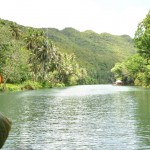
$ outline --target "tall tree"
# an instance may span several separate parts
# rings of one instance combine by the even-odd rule
[[[57,56],[56,50],[52,42],[49,40],[45,38],[44,40],[44,37],[41,43],[41,47],[39,47],[36,53],[34,54],[36,54],[35,57],[38,62],[40,66],[40,70],[42,77],[43,80],[45,80],[45,78],[50,70],[51,68],[51,64],[55,62],[56,57],[57,58],[56,54]]]
[[[19,39],[21,35],[21,31],[19,27],[16,23],[12,22],[10,25],[10,31],[12,32],[12,36],[17,40]]]
[[[36,30],[32,28],[29,28],[27,35],[25,36],[25,40],[27,45],[27,49],[30,50],[30,59],[29,61],[31,65],[33,80],[36,81],[40,78],[40,80],[45,80],[45,79],[47,75],[50,70],[50,69],[54,69],[51,67],[57,66],[53,64],[57,63],[56,62],[57,57],[58,58],[56,49],[53,43],[45,37],[43,31],[39,30]]]
[[[140,50],[137,51],[141,54],[140,55],[147,59],[147,62],[150,63],[149,61],[150,59],[150,11],[149,11],[145,18],[144,18],[142,22],[139,23],[137,30],[135,33],[134,42],[135,42],[135,46]]]
[[[28,55],[27,51],[23,49],[19,46],[14,43],[10,44],[12,45],[8,45],[6,50],[4,51],[3,52],[2,58],[3,60],[1,63],[1,67],[0,71],[2,76],[3,76],[3,82],[4,82],[3,86],[3,90],[6,90],[6,84],[8,80],[12,82],[21,82],[22,78],[22,74],[24,74],[24,77],[28,72],[28,64],[27,66]]]

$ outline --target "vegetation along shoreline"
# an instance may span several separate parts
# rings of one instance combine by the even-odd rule
[[[39,29],[30,27],[25,27],[13,22],[1,19],[0,20],[0,87],[0,91],[15,91],[27,89],[30,90],[34,89],[58,87],[87,84],[107,84],[112,83],[117,80],[121,80],[126,85],[132,85],[141,86],[149,88],[150,86],[150,44],[149,40],[150,36],[150,28],[149,24],[150,20],[150,11],[147,15],[139,24],[133,40],[127,35],[118,36],[107,33],[99,34],[89,30],[88,31],[80,32],[72,28],[66,28],[62,30],[58,30],[53,28],[44,29],[46,28]]]

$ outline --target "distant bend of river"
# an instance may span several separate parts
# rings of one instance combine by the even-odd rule
[[[84,85],[82,86],[75,86],[63,88],[49,89],[33,91],[28,91],[13,93],[0,93],[0,111],[9,117],[13,123],[11,131],[7,140],[2,150],[76,150],[141,150],[150,149],[150,90],[136,87],[105,85]]]

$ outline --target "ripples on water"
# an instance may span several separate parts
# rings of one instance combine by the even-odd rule
[[[100,150],[98,149],[107,150],[122,150],[143,149],[150,148],[149,142],[144,142],[149,139],[150,130],[147,127],[147,134],[143,136],[142,132],[145,128],[144,124],[140,125],[139,115],[138,113],[139,107],[137,95],[142,89],[131,87],[105,85],[93,85],[91,86],[76,86],[67,88],[44,90],[21,92],[15,94],[1,95],[0,99],[2,99],[0,109],[13,119],[13,126],[9,137],[3,150],[22,150],[26,149],[41,150],[53,150],[57,149],[72,150],[76,149],[81,150]],[[143,130],[141,130],[142,125],[143,125]],[[149,124],[149,121],[146,126]]]

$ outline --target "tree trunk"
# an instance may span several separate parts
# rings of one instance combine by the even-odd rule
[[[5,80],[4,80],[2,88],[3,91],[6,91],[6,85],[8,78]]]

